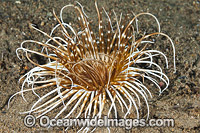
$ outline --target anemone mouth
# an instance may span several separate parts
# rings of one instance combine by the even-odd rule
[[[150,44],[155,44],[155,42],[147,39],[152,36],[161,35],[168,38],[172,46],[174,58],[174,69],[175,67],[175,50],[173,42],[169,36],[160,32],[160,26],[156,17],[149,13],[141,13],[135,16],[128,22],[125,18],[122,22],[122,15],[120,15],[119,22],[114,11],[114,15],[116,20],[115,30],[114,31],[110,17],[103,7],[103,9],[107,17],[108,25],[106,36],[104,35],[102,23],[102,12],[100,12],[95,1],[95,6],[97,11],[99,28],[99,35],[97,38],[93,32],[88,21],[88,17],[85,13],[81,4],[77,2],[79,6],[73,5],[67,5],[62,8],[61,11],[60,19],[54,14],[57,19],[59,24],[54,27],[50,35],[32,26],[32,28],[47,36],[50,39],[44,43],[32,40],[29,40],[22,42],[21,47],[16,50],[18,55],[18,50],[22,50],[26,55],[27,59],[37,67],[32,69],[21,78],[22,84],[21,90],[12,96],[9,101],[17,94],[21,94],[25,101],[24,93],[32,91],[34,95],[38,97],[38,100],[34,103],[29,111],[22,113],[33,113],[38,114],[37,118],[42,116],[53,110],[58,108],[58,106],[63,105],[61,110],[56,114],[55,118],[60,117],[71,105],[71,110],[68,111],[65,117],[66,119],[78,109],[77,119],[82,113],[86,117],[94,118],[95,116],[102,117],[103,112],[109,117],[113,110],[113,118],[118,118],[118,106],[123,113],[123,117],[126,118],[133,108],[138,119],[140,116],[138,109],[141,105],[141,97],[146,105],[147,115],[147,120],[149,116],[149,112],[148,97],[152,97],[150,90],[142,83],[148,80],[154,84],[159,90],[160,95],[169,85],[169,79],[166,74],[164,74],[160,65],[155,62],[154,58],[156,57],[163,56],[167,67],[168,67],[168,60],[166,55],[157,50],[145,49]],[[145,35],[138,39],[135,38],[138,30],[136,18],[143,15],[148,15],[154,18],[157,24],[158,28],[157,32]],[[63,21],[62,14],[63,10],[68,7],[72,7],[76,10],[81,30],[77,31],[71,26]],[[41,65],[33,61],[28,55],[28,53],[36,54],[47,58],[49,62],[46,64]],[[28,43],[41,46],[42,46],[42,51],[40,52],[26,48],[24,45]],[[44,89],[47,87],[54,87],[50,91],[41,96],[35,91]],[[63,37],[53,36],[54,31],[59,27],[61,28]],[[155,69],[148,68],[142,68],[137,65],[149,64],[147,66],[154,66]],[[158,82],[161,81],[165,83],[165,87],[161,88]],[[135,21],[137,29],[136,31],[132,25]],[[28,89],[24,89],[26,84],[30,87]],[[110,106],[105,109],[106,104]],[[139,81],[138,77],[143,79]]]
[[[110,64],[106,65],[107,63],[101,60],[89,59],[85,59],[73,65],[72,70],[75,78],[72,77],[74,84],[78,84],[83,85],[86,89],[92,91],[99,91],[103,89],[108,82],[109,74],[109,70],[108,70],[109,65]]]

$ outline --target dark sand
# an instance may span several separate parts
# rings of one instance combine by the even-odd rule
[[[154,99],[150,100],[150,118],[173,118],[175,121],[175,127],[134,128],[130,130],[126,130],[122,128],[111,128],[112,132],[176,132],[200,132],[200,1],[198,0],[127,0],[111,0],[108,2],[99,0],[99,7],[103,6],[108,10],[114,9],[118,16],[121,12],[125,13],[132,11],[137,14],[143,12],[149,12],[155,15],[158,19],[161,25],[161,31],[169,35],[175,43],[176,53],[177,72],[173,75],[173,65],[171,52],[169,52],[169,70],[167,74],[170,79],[170,87],[160,96],[154,97]],[[57,15],[63,6],[71,2],[68,0],[62,0],[46,2],[42,0],[21,0],[17,2],[14,0],[0,0],[0,74],[0,132],[13,132],[48,131],[47,129],[41,128],[37,125],[32,128],[27,128],[23,123],[24,115],[20,115],[19,112],[22,111],[29,110],[31,106],[31,95],[25,97],[29,98],[29,107],[19,95],[12,99],[9,110],[7,107],[7,102],[10,96],[20,90],[20,86],[18,83],[18,78],[34,67],[28,61],[24,59],[21,62],[17,57],[15,51],[20,45],[21,42],[28,39],[32,39],[40,41],[44,41],[48,39],[36,31],[29,29],[29,23],[35,24],[42,30],[50,34],[50,31],[57,22],[52,14],[52,10],[55,9]],[[93,0],[86,1],[80,0],[79,2],[83,5],[88,16],[93,19],[97,18]],[[69,14],[64,17],[69,21],[73,21],[73,17]],[[160,50],[166,53],[166,47],[162,47]],[[67,131],[76,131],[74,128]],[[169,45],[166,40],[164,45]],[[23,70],[26,65],[28,70]],[[106,132],[107,130],[103,128],[102,130]],[[102,129],[98,129],[97,132]]]

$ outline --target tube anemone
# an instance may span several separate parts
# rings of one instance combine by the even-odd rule
[[[21,43],[21,45],[16,51],[19,58],[18,51],[22,50],[26,55],[27,59],[36,66],[19,79],[22,83],[21,90],[12,96],[9,100],[14,96],[21,93],[25,101],[24,93],[31,91],[38,97],[38,100],[34,103],[29,111],[23,113],[32,113],[36,114],[38,118],[62,106],[54,118],[62,117],[67,118],[72,115],[79,119],[81,115],[85,118],[92,118],[96,117],[101,118],[106,115],[110,118],[118,118],[120,110],[124,115],[119,117],[125,117],[133,112],[136,114],[136,118],[140,118],[139,110],[142,100],[146,104],[147,114],[147,120],[149,116],[149,111],[148,98],[153,96],[152,95],[149,89],[144,83],[148,80],[154,84],[158,89],[161,94],[169,85],[169,80],[166,74],[164,74],[160,65],[154,61],[155,58],[164,57],[167,68],[168,66],[168,60],[165,54],[160,51],[146,48],[151,44],[155,45],[156,43],[150,39],[150,37],[159,35],[168,38],[172,46],[174,57],[174,69],[175,67],[175,50],[173,42],[168,35],[160,32],[160,25],[156,17],[149,13],[141,13],[133,17],[127,22],[128,16],[122,21],[122,14],[118,20],[116,13],[113,11],[115,19],[115,25],[111,20],[111,14],[107,13],[105,9],[99,11],[96,1],[95,3],[98,19],[98,35],[93,32],[90,23],[82,5],[78,2],[74,5],[67,5],[62,8],[60,14],[60,19],[56,16],[55,12],[53,12],[58,22],[50,34],[48,34],[38,29],[32,24],[32,28],[38,31],[49,38],[45,43],[32,40],[27,40]],[[143,15],[147,15],[152,17],[156,21],[158,28],[157,32],[144,35],[137,39],[138,29],[137,18]],[[63,10],[72,7],[76,11],[79,24],[77,29],[63,21]],[[49,61],[45,64],[39,64],[33,61],[28,55],[30,53],[45,57]],[[27,44],[42,46],[42,51],[40,52],[26,48]],[[47,87],[53,89],[41,96],[35,91],[42,90],[46,90]],[[107,28],[104,28],[102,16],[103,12],[105,13],[107,25]],[[59,27],[63,36],[56,35],[56,31]],[[159,80],[166,84],[162,89],[159,85]],[[147,63],[149,67],[139,67]],[[26,88],[26,83],[30,87]],[[109,108],[105,108],[106,104]],[[68,110],[69,106],[71,110]]]

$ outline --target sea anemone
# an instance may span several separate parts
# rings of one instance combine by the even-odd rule
[[[21,47],[16,50],[17,56],[21,59],[18,54],[19,50],[23,51],[30,62],[36,66],[18,80],[22,82],[21,91],[14,94],[9,100],[14,96],[20,93],[25,101],[24,93],[32,91],[34,95],[38,97],[38,100],[34,103],[29,111],[23,113],[36,113],[38,118],[50,112],[59,108],[60,109],[55,116],[55,119],[65,114],[64,118],[68,118],[72,115],[76,118],[84,117],[85,118],[92,118],[97,117],[101,119],[103,115],[112,118],[117,118],[121,117],[125,118],[132,113],[136,114],[136,119],[140,117],[141,98],[145,102],[147,113],[146,117],[148,120],[149,112],[148,97],[152,97],[149,87],[145,83],[152,82],[159,90],[160,95],[169,85],[169,79],[163,71],[159,63],[155,61],[160,57],[164,58],[167,68],[168,66],[168,60],[165,54],[158,50],[146,49],[151,45],[156,45],[155,39],[151,39],[155,36],[164,36],[170,41],[173,51],[174,69],[175,67],[175,50],[173,42],[168,35],[160,32],[160,25],[156,17],[149,13],[141,13],[137,15],[132,14],[132,19],[127,14],[123,21],[122,18],[122,13],[119,19],[114,11],[107,13],[103,7],[100,11],[95,1],[95,5],[98,17],[98,25],[99,35],[95,34],[92,30],[89,18],[84,11],[83,7],[80,3],[76,2],[76,4],[70,4],[63,7],[60,13],[60,19],[56,16],[55,12],[53,12],[58,24],[53,28],[51,33],[48,34],[40,30],[33,25],[31,27],[49,38],[45,43],[32,40],[27,40],[21,43]],[[138,18],[143,15],[147,15],[153,18],[157,24],[158,30],[157,32],[140,35],[138,27]],[[72,6],[76,11],[79,24],[75,27],[63,21],[63,10]],[[49,61],[45,64],[40,64],[32,60],[29,53],[45,57]],[[27,48],[24,44],[38,45],[42,47],[42,51],[32,50]],[[107,29],[103,24],[102,17],[103,12],[105,13],[107,25]],[[165,85],[161,87],[158,82],[163,82]],[[41,91],[47,92],[42,96],[39,93]],[[114,17],[114,23],[112,22],[111,15],[112,13]],[[120,111],[123,116],[118,115]],[[25,86],[27,84],[28,88]]]

